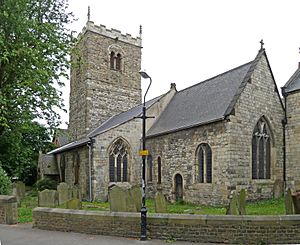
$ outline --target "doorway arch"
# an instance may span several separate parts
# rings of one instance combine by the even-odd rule
[[[176,174],[174,178],[175,190],[175,195],[176,201],[182,200],[183,198],[183,179],[181,175],[181,174],[177,173],[179,174]]]

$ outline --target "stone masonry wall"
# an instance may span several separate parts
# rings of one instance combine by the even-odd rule
[[[75,64],[71,71],[70,113],[70,124],[69,129],[75,138],[81,138],[96,127],[112,116],[119,113],[127,110],[141,103],[141,88],[139,72],[141,68],[141,40],[132,38],[130,35],[123,35],[117,30],[108,30],[103,26],[96,26],[92,22],[88,22],[83,32],[80,36],[77,51],[72,55]],[[110,54],[111,50],[122,55],[121,66],[121,70],[116,70],[110,69]]]
[[[201,215],[149,214],[147,216],[147,234],[150,239],[173,239],[192,242],[209,243],[244,244],[294,244],[299,242],[300,238],[299,227],[300,229],[300,218],[298,215],[278,216],[233,216],[229,215],[225,216]],[[105,212],[93,211],[71,210],[44,208],[38,207],[33,210],[33,227],[41,229],[104,235],[139,238],[140,234],[140,213]]]
[[[88,170],[89,164],[89,155],[88,157],[89,151],[87,146],[81,146],[83,147],[76,148],[70,151],[65,152],[58,155],[64,154],[65,160],[65,181],[69,186],[73,186],[75,181],[75,167],[77,159],[77,154],[79,157],[79,164],[80,162],[79,169],[79,180],[77,185],[80,187],[82,198],[86,200],[89,196],[89,192],[88,194],[89,188],[88,180],[89,174],[89,168]],[[59,156],[56,157],[60,158]]]
[[[153,178],[152,183],[148,182],[148,186],[149,194],[153,196],[156,190],[160,189],[169,200],[175,200],[175,187],[174,178],[177,173],[181,174],[183,181],[183,200],[191,202],[205,204],[221,204],[227,202],[228,192],[227,187],[229,184],[226,174],[229,158],[228,143],[228,138],[225,129],[225,124],[222,120],[221,122],[214,123],[198,127],[147,139],[146,144],[153,158]],[[196,154],[197,148],[202,143],[206,143],[210,145],[212,152],[212,183],[197,183],[196,178],[196,171],[195,166],[197,163],[197,158]],[[159,155],[161,157],[162,171],[161,184],[157,184],[157,160]]]
[[[284,111],[278,94],[265,56],[263,55],[257,65],[251,77],[251,82],[247,84],[235,106],[235,113],[228,118],[230,119],[226,125],[226,130],[229,137],[229,153],[230,160],[225,168],[227,173],[226,177],[228,184],[228,188],[232,190],[243,188],[247,190],[248,199],[272,198],[274,195],[274,188],[278,188],[274,184],[279,182],[280,187],[282,190],[283,170],[283,153],[282,149],[283,145],[283,135],[282,120],[284,117]],[[271,179],[252,179],[252,135],[257,122],[263,115],[266,119],[272,132],[271,161]]]
[[[15,224],[18,222],[18,218],[17,201],[16,197],[12,196],[0,195],[0,224]]]
[[[287,95],[287,115],[286,138],[286,154],[287,182],[289,186],[294,189],[300,190],[300,91]]]
[[[141,124],[141,119],[135,119],[128,122],[110,130],[99,135],[95,137],[95,142],[93,146],[93,173],[92,177],[93,189],[93,200],[99,200],[106,201],[108,193],[108,186],[112,184],[109,180],[109,148],[116,140],[120,138],[126,142],[129,147],[128,169],[129,173],[129,183],[133,185],[139,183],[140,177],[140,173],[141,159],[138,153],[140,146]]]

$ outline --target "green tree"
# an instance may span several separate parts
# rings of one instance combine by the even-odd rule
[[[46,152],[55,148],[51,141],[49,131],[45,127],[41,125],[36,122],[29,121],[14,129],[6,129],[2,135],[0,142],[0,161],[3,168],[9,176],[17,178],[27,184],[33,184],[36,180],[37,166],[39,151]]]
[[[69,55],[75,41],[71,32],[67,27],[74,19],[74,15],[67,10],[68,5],[67,0],[0,0],[0,163],[9,176],[17,176],[21,180],[28,181],[36,171],[39,150],[43,150],[48,141],[49,132],[42,126],[33,121],[42,118],[50,128],[56,127],[59,123],[60,118],[58,112],[64,106],[61,97],[61,93],[57,88],[64,85],[60,78],[68,77]]]
[[[6,173],[2,168],[0,164],[0,195],[10,195],[12,191],[12,184],[10,179],[7,175]]]
[[[5,128],[13,127],[11,125],[21,124],[25,121],[32,120],[37,118],[46,120],[50,126],[56,126],[60,117],[56,110],[63,107],[63,102],[61,98],[61,94],[56,88],[64,85],[59,78],[68,76],[67,72],[69,67],[69,54],[74,42],[73,36],[71,31],[67,29],[67,25],[74,20],[73,14],[67,12],[68,5],[66,0],[0,0],[0,138]]]

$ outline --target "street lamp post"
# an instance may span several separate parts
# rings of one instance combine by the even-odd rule
[[[146,106],[145,104],[146,96],[150,87],[152,83],[152,79],[151,78],[146,72],[142,71],[141,71],[139,72],[142,78],[146,79],[150,79],[150,83],[144,95],[143,105],[142,112],[142,116],[140,117],[142,120],[142,152],[144,152],[142,155],[142,198],[141,219],[141,235],[140,239],[143,240],[147,240],[146,228],[147,224],[146,220],[147,218],[147,211],[145,203],[146,199],[146,183],[145,178],[146,166],[146,153],[145,155],[146,147],[146,119],[150,117],[146,117]]]

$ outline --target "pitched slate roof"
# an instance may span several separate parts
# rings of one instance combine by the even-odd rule
[[[65,145],[51,151],[46,154],[55,154],[59,153],[75,148],[82,146],[87,144],[90,140],[89,138],[82,138],[84,139],[79,139],[81,140],[71,142]]]
[[[300,69],[299,67],[296,71],[285,85],[284,88],[285,88],[285,92],[288,93],[294,92],[298,90],[300,90]]]
[[[256,65],[265,52],[263,48],[253,61],[221,74],[178,92],[173,98],[166,109],[159,118],[149,130],[147,133],[147,137],[151,137],[188,128],[222,120],[228,115],[230,114],[236,102],[246,85]]]
[[[132,119],[141,115],[143,104],[141,104],[129,110],[114,116],[113,116],[110,118],[97,128],[95,130],[88,134],[88,137],[93,137],[106,131],[110,129],[120,125]],[[160,99],[163,96],[160,96],[146,102],[146,108],[148,108]]]

